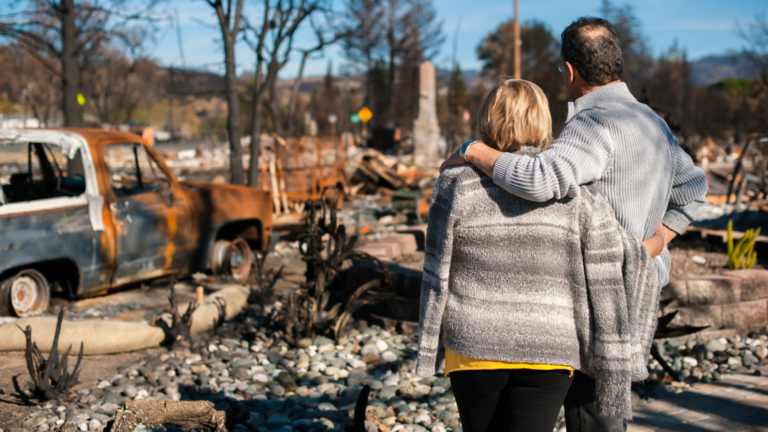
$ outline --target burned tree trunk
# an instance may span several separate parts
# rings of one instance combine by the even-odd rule
[[[29,373],[34,385],[34,393],[39,397],[45,400],[56,400],[60,395],[67,394],[78,383],[79,367],[83,354],[83,346],[82,341],[76,364],[71,374],[69,373],[67,361],[71,346],[71,344],[60,359],[58,355],[58,343],[64,312],[63,306],[59,313],[53,343],[47,361],[32,339],[32,328],[28,325],[24,331],[26,342],[25,357]]]
[[[230,144],[230,163],[231,179],[230,183],[239,185],[243,185],[245,181],[242,158],[242,148],[240,144],[241,133],[238,85],[235,67],[234,49],[235,35],[224,35],[225,47],[225,51],[226,77],[225,82],[228,107],[228,129]]]
[[[225,88],[228,107],[228,130],[230,146],[230,170],[231,174],[230,183],[239,185],[243,185],[245,180],[242,159],[242,149],[240,143],[241,134],[240,127],[240,114],[238,84],[236,73],[236,68],[234,47],[240,30],[243,0],[237,0],[233,10],[232,2],[227,2],[226,10],[222,0],[207,0],[209,4],[216,11],[221,31],[225,55]]]

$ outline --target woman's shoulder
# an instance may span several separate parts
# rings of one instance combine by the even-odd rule
[[[448,167],[439,176],[435,190],[445,191],[445,192],[452,191],[449,193],[462,195],[469,193],[474,189],[482,187],[481,180],[484,175],[480,170],[469,164],[465,165]]]
[[[440,174],[440,178],[443,181],[462,181],[478,179],[485,175],[478,169],[469,163],[465,165],[453,166],[448,167]]]

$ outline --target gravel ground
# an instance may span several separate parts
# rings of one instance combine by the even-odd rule
[[[79,390],[64,402],[44,402],[13,432],[58,430],[66,419],[75,422],[80,430],[101,431],[113,419],[116,411],[129,399],[170,400],[209,400],[220,410],[235,410],[245,420],[231,430],[265,432],[343,430],[343,424],[351,422],[355,401],[363,385],[372,387],[371,399],[366,414],[366,430],[371,431],[461,431],[460,421],[449,379],[439,376],[420,378],[411,373],[415,364],[417,342],[415,338],[390,333],[363,321],[354,322],[345,337],[336,342],[323,337],[301,340],[295,348],[286,343],[277,318],[282,304],[278,302],[262,311],[255,305],[234,320],[195,338],[190,347],[151,353],[135,363],[118,369],[119,374],[103,377],[91,388]],[[768,362],[765,333],[753,333],[745,337],[712,340],[702,344],[673,339],[657,346],[674,370],[680,371],[683,381],[675,382],[654,359],[649,361],[650,379],[632,387],[636,406],[681,391],[686,387],[720,379],[724,374],[748,372]],[[564,430],[561,417],[555,430]]]

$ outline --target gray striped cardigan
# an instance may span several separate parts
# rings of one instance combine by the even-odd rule
[[[472,165],[448,168],[442,173],[434,190],[430,209],[420,307],[419,353],[416,373],[424,377],[434,374],[439,339],[452,351],[470,357],[511,362],[568,365],[596,379],[598,412],[609,417],[631,419],[631,382],[647,378],[646,363],[657,321],[659,289],[656,267],[640,242],[620,227],[610,204],[595,185],[582,186],[579,196],[540,203],[523,200],[505,191]],[[535,155],[539,149],[526,147],[517,154]]]

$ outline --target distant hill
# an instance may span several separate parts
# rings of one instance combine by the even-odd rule
[[[362,75],[354,74],[352,75],[338,75],[334,76],[334,86],[348,89],[355,88],[360,89],[364,83],[364,78]],[[298,90],[302,93],[311,93],[315,90],[319,90],[323,87],[324,75],[318,76],[311,76],[303,78]],[[480,71],[472,70],[462,72],[466,84],[468,88],[473,89],[477,88],[477,80],[480,75]],[[446,70],[437,69],[436,74],[437,88],[447,85],[450,77],[450,72]],[[281,80],[277,84],[278,88],[290,88],[293,84],[293,80]]]
[[[742,54],[731,55],[707,56],[695,61],[691,61],[693,82],[698,85],[709,85],[727,78],[757,78],[758,74],[754,69],[746,56]]]
[[[748,59],[742,53],[732,55],[717,55],[707,56],[695,61],[691,61],[693,82],[698,85],[706,86],[717,82],[725,78],[738,77],[757,78],[758,76]],[[190,69],[186,70],[167,68],[164,71],[164,84],[169,93],[187,94],[192,93],[201,96],[221,95],[224,91],[224,78],[220,75],[204,71]],[[360,75],[334,75],[334,85],[346,89],[359,89],[364,84],[364,77]],[[480,70],[467,70],[462,72],[467,87],[473,90],[477,88],[478,79],[482,79],[486,87],[492,86],[495,82],[488,78],[483,78]],[[309,94],[323,87],[324,75],[304,77],[299,89],[300,92]],[[437,68],[436,75],[438,88],[448,85],[450,71]],[[278,88],[286,89],[291,87],[293,80],[279,80],[277,84]],[[243,74],[241,81],[251,79],[247,74]]]

